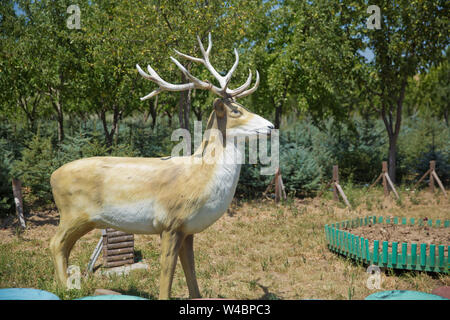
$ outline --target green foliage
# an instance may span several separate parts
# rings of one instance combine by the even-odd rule
[[[65,163],[79,158],[104,155],[155,157],[169,155],[174,142],[170,141],[171,128],[161,121],[165,114],[182,124],[183,113],[190,109],[200,118],[209,114],[213,97],[207,92],[192,91],[190,103],[181,99],[179,93],[161,93],[158,104],[154,99],[144,103],[137,99],[154,90],[156,86],[137,75],[135,64],[149,64],[167,81],[180,84],[181,73],[168,57],[175,48],[194,57],[200,55],[196,34],[205,40],[209,31],[213,34],[212,62],[222,74],[233,62],[232,48],[236,46],[240,55],[240,64],[229,85],[234,89],[244,82],[250,69],[259,71],[261,81],[257,92],[242,101],[243,105],[281,126],[280,164],[287,190],[302,194],[311,194],[331,176],[332,164],[339,164],[341,179],[357,183],[370,183],[377,175],[388,151],[387,138],[397,145],[397,177],[410,182],[428,166],[427,161],[435,156],[439,175],[448,185],[448,144],[449,58],[447,25],[449,2],[440,0],[388,2],[380,5],[382,18],[381,30],[369,30],[366,26],[368,2],[268,0],[262,2],[234,0],[224,2],[187,0],[179,1],[90,1],[81,3],[81,30],[67,29],[68,8],[72,0],[4,1],[0,5],[0,152],[0,178],[5,181],[0,188],[0,210],[12,210],[12,200],[9,179],[14,175],[21,175],[24,184],[39,199],[47,203],[51,198],[48,180],[52,171]],[[243,165],[238,193],[252,196],[265,189],[271,177],[260,175],[260,165]],[[204,66],[179,58],[180,62],[198,78],[212,80]],[[132,117],[147,111],[150,106],[156,127]],[[360,54],[367,49],[375,55],[370,61]],[[376,113],[386,121],[373,120]]]
[[[12,190],[10,182],[11,178],[10,174],[13,160],[13,153],[9,150],[8,146],[8,142],[4,139],[0,138],[0,181],[3,183],[0,183],[0,217],[5,214],[10,213],[14,210],[14,204]]]
[[[34,136],[26,147],[22,152],[22,156],[21,160],[15,162],[13,167],[12,174],[16,177],[20,178],[24,186],[30,187],[32,191],[32,196],[31,201],[38,201],[38,203],[46,203],[50,201],[51,188],[49,183],[51,174],[58,166],[57,153],[52,144],[51,137],[43,137],[38,134]]]
[[[140,156],[145,157],[160,157],[170,155],[172,143],[170,139],[171,137],[171,128],[164,123],[158,123],[154,129],[152,130],[149,125],[144,123],[135,121],[130,123],[129,126],[130,133],[128,139],[132,144],[133,148],[139,151]]]
[[[296,148],[292,146],[286,146],[279,151],[281,152],[280,159],[280,166],[286,191],[290,193],[307,195],[314,191],[319,189],[322,176],[320,168],[311,150],[300,146]]]
[[[383,132],[381,121],[373,121],[366,119],[355,118],[351,124],[345,125],[334,123],[328,128],[328,135],[331,139],[331,151],[334,156],[339,167],[339,174],[342,179],[348,179],[353,176],[354,181],[358,183],[365,183],[369,182],[377,176],[381,170],[381,162],[384,158],[387,142]]]
[[[254,198],[260,196],[264,192],[267,187],[273,176],[265,176],[260,174],[261,165],[257,164],[250,164],[247,163],[242,165],[241,170],[239,181],[236,190],[236,195],[240,197],[249,198]]]

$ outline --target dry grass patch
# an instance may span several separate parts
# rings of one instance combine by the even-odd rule
[[[235,203],[229,212],[212,226],[195,237],[196,266],[199,284],[203,296],[215,298],[248,299],[363,299],[373,292],[366,287],[368,275],[364,266],[330,252],[326,246],[324,224],[370,215],[442,219],[448,218],[450,201],[442,196],[433,197],[426,192],[404,196],[400,202],[384,197],[379,189],[367,194],[349,194],[360,204],[351,210],[328,199],[293,199],[278,205],[268,200],[260,200]],[[58,289],[53,277],[53,268],[47,244],[55,231],[58,219],[56,212],[50,211],[28,217],[28,228],[21,234],[16,234],[13,223],[0,229],[0,287],[32,287],[51,291],[68,300],[92,294],[96,288],[104,288],[153,299],[158,296],[159,276],[159,258],[160,238],[153,235],[135,235],[135,250],[150,267],[150,272],[140,271],[125,277],[108,278],[97,276],[87,278],[82,281],[82,291]],[[417,290],[429,292],[437,286],[450,285],[450,276],[419,272],[395,272],[388,270],[382,276],[382,290]],[[95,230],[86,235],[76,244],[69,263],[79,265],[83,271],[100,236],[100,230]],[[178,263],[173,284],[172,297],[184,299],[188,297],[187,288],[180,263]]]

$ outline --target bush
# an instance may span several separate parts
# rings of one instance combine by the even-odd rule
[[[0,139],[0,182],[1,180],[0,189],[0,217],[8,214],[14,212],[14,202],[11,183],[11,171],[13,159],[13,153],[8,147],[8,142],[4,139]]]
[[[325,169],[325,164],[330,163],[330,153],[322,143],[322,139],[318,137],[321,134],[319,130],[308,122],[303,122],[294,124],[286,129],[281,130],[279,140],[280,144],[279,157],[279,163],[286,192],[298,195],[310,195],[315,191],[319,189],[321,180]],[[248,197],[261,196],[274,176],[264,176],[260,174],[261,165],[243,164],[239,182],[237,189],[238,194]],[[247,158],[245,163],[248,163],[248,149],[246,152]],[[270,146],[267,153],[271,154]]]
[[[287,193],[307,195],[319,189],[322,176],[322,171],[318,163],[310,149],[299,146],[288,146],[281,147],[280,154],[280,166],[284,185]]]
[[[387,157],[386,144],[384,129],[380,123],[372,120],[355,118],[352,123],[354,125],[332,124],[328,127],[327,137],[331,140],[331,150],[336,162],[339,166],[339,175],[342,180],[353,179],[357,183],[368,183],[377,177],[381,171],[381,162]]]
[[[56,152],[53,147],[52,142],[50,137],[42,137],[37,133],[31,140],[27,146],[22,152],[22,159],[14,162],[12,173],[14,177],[18,178],[22,181],[23,185],[31,188],[31,198],[26,199],[27,202],[32,202],[36,201],[43,204],[48,203],[51,199],[51,188],[49,183],[51,174],[58,166]]]

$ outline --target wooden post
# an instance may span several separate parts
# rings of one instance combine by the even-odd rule
[[[338,165],[334,165],[333,168],[333,178],[332,176],[333,184],[333,197],[335,201],[339,201],[338,191],[337,186],[338,183],[339,185],[339,180]]]
[[[330,180],[325,187],[317,196],[319,199],[321,196],[328,188],[333,182],[334,181]]]
[[[433,177],[436,181],[441,189],[445,197],[447,198],[447,195],[444,187],[441,181],[434,170],[431,172],[431,176],[433,176]]]
[[[278,169],[279,173],[278,179],[280,187],[280,198],[282,198],[284,200],[288,199],[287,198],[284,185],[282,178],[281,170],[280,168]]]
[[[17,179],[13,178],[12,181],[12,185],[14,200],[15,204],[16,212],[18,216],[20,224],[24,229],[26,228],[25,221],[23,214],[23,204],[21,186],[21,181]]]
[[[397,198],[398,200],[399,198],[399,196],[395,189],[394,185],[391,180],[388,174],[389,173],[384,173],[384,176],[388,183],[391,189]]]
[[[378,183],[378,182],[384,175],[382,172],[377,178],[373,184],[369,186],[369,187],[367,191],[367,192],[370,191],[371,188]]]
[[[434,182],[436,181],[438,185],[441,189],[445,197],[447,197],[446,191],[435,170],[436,164],[435,160],[431,160],[433,161],[430,161],[430,167],[424,175],[420,178],[418,182],[414,185],[413,190],[417,189],[416,188],[428,174],[430,176],[429,179],[429,191],[434,194],[435,189]]]
[[[339,184],[337,183],[333,184],[335,185],[337,190],[338,190],[342,197],[346,205],[350,208],[351,206],[343,190]]]
[[[386,177],[386,174],[388,174],[388,168],[387,161],[383,161],[382,164],[382,182],[384,191],[384,195],[387,196],[389,195],[389,191],[388,184]]]
[[[431,169],[428,169],[426,172],[419,180],[414,186],[412,190],[414,191],[417,187],[427,175],[431,174]]]
[[[429,185],[429,189],[431,193],[434,193],[434,177],[432,173],[435,171],[435,160],[431,160],[433,161],[430,161],[430,174]]]
[[[106,233],[106,229],[102,229],[102,236],[98,242],[96,247],[93,252],[90,258],[87,269],[87,272],[91,272],[92,274],[95,263],[97,260],[102,250],[103,246],[103,237]]]
[[[275,201],[278,202],[282,199],[286,200],[287,197],[286,196],[284,185],[282,179],[281,170],[282,169],[278,168],[274,178],[275,182]]]
[[[281,186],[279,182],[279,176],[280,172],[279,168],[278,168],[275,175],[275,203],[276,201],[278,203],[280,200],[281,189],[280,191]]]

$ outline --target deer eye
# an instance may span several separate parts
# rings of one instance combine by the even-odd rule
[[[241,114],[241,112],[237,109],[232,109],[231,113],[236,116]]]

